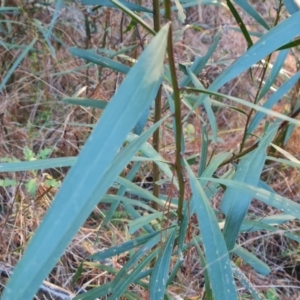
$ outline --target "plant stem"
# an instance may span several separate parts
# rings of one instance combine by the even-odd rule
[[[105,12],[105,23],[103,29],[104,29],[104,33],[103,35],[101,47],[105,49],[106,43],[108,32],[109,22],[110,16],[110,12],[108,8]],[[98,81],[100,84],[101,80],[103,67],[102,66],[98,66]]]
[[[184,192],[185,186],[183,174],[181,164],[182,156],[181,149],[182,133],[181,110],[180,91],[178,85],[176,74],[176,69],[175,65],[173,49],[172,30],[172,23],[170,26],[168,37],[168,45],[167,49],[172,83],[175,108],[175,117],[176,135],[175,139],[176,147],[176,157],[175,166],[178,179],[179,186],[178,209],[177,214],[178,212],[178,219],[180,223],[182,219],[182,215],[184,196]],[[171,4],[170,0],[165,0],[165,16],[167,20],[171,21]]]
[[[160,190],[160,186],[154,183],[160,180],[160,170],[158,166],[154,161],[153,163],[153,195],[157,197],[159,197]],[[154,0],[153,3],[153,15],[154,27],[154,31],[157,32],[160,30],[160,14],[159,9],[160,1],[158,0]],[[155,102],[154,123],[158,122],[161,118],[161,98],[162,94],[161,87],[160,87],[155,100]],[[153,137],[153,146],[156,151],[159,152],[160,146],[160,127],[154,132]],[[153,204],[153,208],[157,210],[159,209],[159,205],[155,202]]]

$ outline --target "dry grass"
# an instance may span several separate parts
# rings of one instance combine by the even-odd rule
[[[61,99],[75,94],[86,86],[88,94],[92,93],[92,97],[97,97],[92,91],[100,80],[102,89],[96,89],[105,99],[109,99],[124,77],[101,67],[79,68],[85,65],[84,61],[72,57],[67,50],[54,41],[56,57],[50,55],[46,44],[41,40],[37,45],[39,52],[29,54],[18,67],[0,95],[0,111],[4,113],[0,120],[0,154],[1,158],[24,160],[24,150],[26,146],[37,156],[42,149],[50,149],[48,157],[77,156],[91,130],[87,127],[75,126],[74,123],[89,124],[98,119],[99,115],[94,110],[62,104]],[[15,180],[17,184],[0,188],[1,211],[0,218],[0,260],[14,266],[20,258],[34,231],[40,223],[56,192],[56,188],[49,188],[42,172],[18,172],[16,173],[0,173],[1,179]],[[223,33],[219,47],[202,76],[211,83],[220,73],[248,48],[241,34],[229,29],[236,24],[229,12],[222,8],[211,6],[204,6],[200,9],[188,9],[188,24],[208,25],[208,29],[196,30],[191,26],[187,26],[184,33],[175,44],[175,54],[178,62],[191,61],[196,56],[205,54],[217,29],[222,26]],[[84,268],[75,285],[83,287],[98,286],[113,279],[112,275],[95,267],[92,263],[85,260],[88,255],[125,241],[128,234],[121,224],[111,225],[104,229],[100,229],[106,207],[100,205],[86,222],[84,226],[76,236],[49,277],[49,281],[73,291],[72,279],[80,263],[84,261]],[[281,299],[300,297],[298,267],[298,243],[287,238],[282,234],[291,230],[298,231],[299,224],[294,221],[282,227],[282,233],[246,233],[241,235],[240,240],[249,250],[271,266],[273,272],[265,277],[259,275],[240,261],[240,266],[254,286],[260,291],[266,291],[274,286]],[[117,51],[124,47],[140,43],[135,34],[127,33],[120,37],[120,23],[122,16],[116,10],[105,8],[94,14],[88,14],[97,31],[88,40],[84,26],[84,9],[74,4],[62,9],[57,21],[54,31],[67,45],[83,48],[105,48]],[[203,289],[203,271],[200,267],[195,249],[191,249],[185,264],[179,273],[175,283],[170,287],[170,291],[188,299],[199,299]],[[218,110],[217,115],[220,137],[224,141],[210,147],[210,154],[237,150],[242,138],[245,119],[235,112],[228,110]],[[265,175],[269,184],[280,194],[299,202],[299,171],[273,163],[266,168]],[[49,24],[54,11],[53,6],[33,12],[28,5],[21,17],[5,15],[6,19],[18,20],[28,25],[25,38],[16,34],[22,29],[13,27],[7,42],[27,45],[37,33],[32,24],[32,19],[36,18],[44,24]],[[259,65],[253,72],[253,79],[248,73],[224,86],[221,92],[252,101],[258,86],[261,71]],[[192,116],[184,126],[192,124],[196,130],[193,135],[186,134],[187,145],[186,152],[187,156],[200,152],[201,143],[200,116]],[[171,129],[164,127],[161,154],[171,162],[174,158],[175,147]],[[0,45],[0,55],[2,63],[0,78],[4,78],[6,72],[13,61],[20,54],[20,50],[7,49]],[[279,212],[255,200],[250,209],[250,215],[263,218]],[[252,1],[261,14],[269,23],[274,19],[273,1],[258,2]],[[300,131],[296,128],[286,148],[288,152],[299,158]],[[46,170],[56,182],[62,181],[67,172],[66,168]],[[284,68],[290,75],[297,71],[291,54]],[[118,269],[125,263],[127,257],[120,257],[111,262],[111,267]],[[37,192],[30,194],[25,184],[32,179],[36,180]],[[261,30],[253,20],[245,16],[244,21],[250,30]],[[284,100],[275,108],[281,112],[289,102]],[[140,48],[126,55],[137,58]],[[217,195],[214,206],[218,208],[221,195]],[[147,292],[139,290],[144,299],[147,299]],[[129,21],[125,17],[123,28],[127,26]],[[240,287],[240,295],[246,294]],[[149,175],[141,174],[142,180]],[[12,5],[21,5],[17,0]],[[203,111],[201,117],[206,117]]]

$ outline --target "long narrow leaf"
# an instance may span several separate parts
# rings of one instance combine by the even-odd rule
[[[63,158],[55,158],[39,160],[24,162],[22,162],[0,163],[0,173],[3,172],[11,172],[24,171],[37,170],[44,169],[57,168],[73,166],[75,163],[77,159],[77,157],[65,157]]]
[[[157,235],[151,238],[139,249],[137,251],[123,267],[117,275],[113,283],[113,287],[117,287],[119,284],[121,288],[121,286],[124,281],[124,276],[129,272],[131,268],[135,266],[141,258],[147,254],[152,248],[158,244],[161,240],[163,238],[167,235],[167,232],[163,231],[161,235]]]
[[[253,44],[253,43],[246,27],[241,17],[238,12],[235,8],[233,4],[232,4],[230,0],[226,0],[227,4],[230,10],[242,32],[244,36],[246,41],[247,41],[248,47],[249,49]]]
[[[277,214],[279,215],[274,215],[263,218],[260,218],[256,220],[251,220],[253,221],[246,220],[243,224],[241,231],[245,232],[249,232],[263,230],[261,229],[266,230],[266,228],[261,227],[265,224],[269,226],[275,226],[280,225],[284,223],[289,222],[295,219],[295,217],[290,215],[284,214]]]
[[[43,159],[31,161],[26,161],[3,163],[0,162],[0,172],[10,172],[25,171],[36,170],[56,168],[69,167],[74,165],[77,161],[77,157],[66,157],[62,158],[57,158]],[[139,157],[136,156],[132,158],[132,161],[154,161],[158,164],[165,164],[162,157],[155,158],[151,158]],[[83,124],[79,124],[79,126],[83,126]]]
[[[128,8],[128,6],[124,5],[121,1],[115,0],[110,0],[111,2],[127,14],[132,17],[133,21],[134,20],[147,30],[148,32],[153,34],[154,35],[156,34],[154,30],[140,17],[135,13],[134,13],[132,9]]]
[[[207,160],[208,146],[208,136],[207,132],[206,125],[204,125],[202,126],[201,135],[202,139],[201,150],[201,155],[199,167],[198,173],[198,177],[200,177],[204,171],[206,167]]]
[[[108,283],[88,291],[85,293],[77,295],[76,297],[71,300],[91,300],[100,299],[97,297],[100,297],[105,296],[111,292],[111,289],[112,283]]]
[[[111,7],[116,8],[117,6],[110,1],[108,0],[81,0],[81,3],[84,5],[95,5],[100,6]],[[151,13],[152,11],[148,9],[137,4],[133,3],[123,0],[119,0],[120,3],[129,9],[133,11],[140,12],[146,12]]]
[[[176,226],[171,233],[166,243],[165,244],[163,249],[160,249],[160,254],[153,269],[150,280],[149,291],[150,289],[150,300],[164,299],[164,297],[168,276],[169,270],[169,266],[174,245],[176,234]]]
[[[239,246],[235,246],[237,247],[234,247],[233,252],[244,260],[244,262],[248,264],[254,268],[257,272],[263,275],[266,275],[270,273],[271,271],[270,267],[259,259],[256,256],[245,249]]]
[[[232,264],[232,268],[235,276],[242,284],[251,294],[253,300],[263,300],[256,289],[251,283],[245,274],[233,263]]]
[[[109,194],[106,194],[101,200],[102,203],[109,203],[111,204],[115,202],[120,202],[130,204],[130,205],[139,207],[150,212],[156,213],[157,211],[153,208],[142,201],[137,201],[134,199],[127,198],[127,197]]]
[[[69,104],[80,105],[86,107],[91,107],[101,109],[105,109],[108,103],[104,100],[98,100],[86,98],[65,98],[61,101]]]
[[[221,37],[221,31],[218,31],[216,35],[214,37],[212,45],[209,48],[206,54],[202,57],[197,57],[190,68],[190,71],[196,75],[196,76],[202,71],[213,54],[215,52],[216,48],[217,47]],[[180,87],[184,87],[188,85],[191,81],[191,80],[190,76],[186,75],[181,81],[179,85]]]
[[[205,108],[211,127],[213,135],[213,139],[216,144],[217,142],[217,124],[215,116],[211,106],[211,102],[210,102],[208,97],[205,97],[205,99],[203,99],[203,104]],[[196,88],[204,88],[203,86],[198,79],[195,74],[193,74],[188,68],[187,70],[188,74],[190,77],[192,82]]]
[[[20,7],[10,7],[6,6],[8,7],[0,7],[0,14],[5,14],[3,13],[7,14],[11,13],[12,14],[17,14],[23,9]]]
[[[223,94],[210,91],[210,90],[203,89],[185,88],[185,90],[192,91],[201,92],[204,94],[206,94],[218,96],[227,98],[235,102],[246,106],[253,109],[264,113],[282,120],[284,120],[296,125],[300,126],[300,121],[287,116],[265,108],[242,99]]]
[[[224,231],[224,236],[228,250],[231,251],[234,246],[243,221],[246,214],[252,198],[249,194],[241,195],[239,191],[233,188],[228,188],[225,193],[222,200],[221,207],[226,216],[226,221]],[[252,185],[257,185],[267,156],[266,151],[267,148],[273,139],[277,131],[277,127],[275,127],[261,140],[257,149],[241,159],[233,180],[236,181],[248,183]]]
[[[195,238],[194,236],[194,243],[196,247],[199,257],[201,265],[201,266],[204,270],[205,289],[205,291],[207,300],[213,300],[213,293],[210,284],[210,282],[207,268],[206,267],[206,261],[202,251],[199,244]]]
[[[232,300],[237,299],[237,296],[231,268],[230,260],[224,239],[219,227],[215,214],[201,186],[186,161],[185,164],[190,181],[191,187],[193,194],[192,202],[194,202],[194,205],[198,219],[202,236],[208,271],[209,277],[215,300]]]
[[[253,198],[260,200],[265,203],[282,211],[287,214],[291,215],[298,219],[300,215],[300,204],[297,203],[287,198],[271,192],[259,187],[254,186],[241,182],[230,180],[225,179],[207,178],[203,178],[203,180],[207,180],[220,183],[225,185],[229,187],[233,187],[241,193],[245,194],[246,193],[250,195]]]
[[[42,34],[44,38],[44,40],[48,46],[48,47],[53,58],[56,59],[56,54],[55,49],[52,45],[48,35],[47,31],[43,28],[42,23],[41,21],[35,19],[33,20],[35,25]]]
[[[5,75],[1,83],[0,84],[0,92],[1,92],[7,82],[13,73],[20,63],[25,57],[30,50],[32,50],[32,49],[38,38],[36,38],[32,40],[32,41],[16,59],[11,67]]]
[[[286,58],[288,54],[288,50],[283,50],[281,51],[280,51],[271,69],[271,71],[259,95],[257,103],[268,91],[269,91],[272,85],[275,81],[281,69],[284,64]]]
[[[233,1],[237,4],[258,23],[266,29],[269,30],[270,28],[269,26],[262,17],[258,14],[257,10],[254,9],[247,1],[241,0],[235,0]]]
[[[300,11],[299,11],[272,29],[266,34],[243,55],[237,60],[228,68],[210,85],[209,90],[214,91],[218,90],[220,87],[234,78],[271,53],[280,47],[284,45],[300,34]]]
[[[127,66],[120,63],[94,53],[90,51],[77,48],[73,47],[70,47],[69,50],[72,55],[76,56],[99,65],[103,67],[108,68],[117,72],[124,73],[122,74],[127,74],[131,68]]]
[[[152,193],[141,187],[122,177],[119,177],[115,179],[117,180],[115,181],[122,185],[123,185],[127,188],[127,192],[134,194],[143,198],[146,200],[154,201],[155,202],[162,206],[166,205],[164,204],[166,203],[162,200],[154,196],[153,193]]]
[[[289,14],[293,14],[299,11],[300,9],[300,1],[298,0],[283,0],[284,3],[286,8],[289,13]]]
[[[298,168],[299,170],[300,168],[300,163],[297,163],[297,162],[284,159],[271,157],[272,156],[268,156],[268,160],[277,162],[283,164]]]
[[[154,149],[152,145],[147,142],[141,147],[140,151],[146,156],[156,162],[160,169],[174,185],[178,190],[178,183],[176,179],[173,175],[174,175],[172,169],[171,171],[170,165],[166,163],[160,154]],[[126,140],[129,142],[133,140],[133,139],[137,137],[132,133],[131,133],[127,136]]]
[[[120,201],[115,201],[115,202],[111,204],[110,208],[106,215],[102,225],[102,227],[107,225],[108,223],[111,219],[116,210],[120,203]],[[126,176],[126,179],[130,181],[132,181],[138,171],[140,167],[140,162],[138,162],[134,164],[129,172]],[[117,193],[118,196],[124,196],[124,195],[126,191],[126,187],[122,185],[118,190]],[[125,209],[126,209],[128,213],[131,213],[132,212],[131,207],[125,204]],[[131,217],[133,217],[133,219],[140,216],[140,214],[134,210],[133,210],[135,215]]]
[[[269,225],[264,222],[256,221],[245,221],[244,220],[243,225],[241,228],[241,232],[246,230],[245,229],[246,227],[247,232],[259,231],[263,230],[271,232],[274,232],[274,234],[280,234],[298,242],[300,241],[300,236],[297,235],[290,232],[286,230],[282,230],[277,227],[278,226],[273,226]],[[286,215],[290,217],[290,221],[291,220],[297,219],[293,216],[289,215]],[[280,219],[280,214],[279,217]]]
[[[124,253],[134,248],[144,244],[148,241],[153,237],[160,234],[159,232],[154,232],[149,234],[126,242],[122,244],[94,254],[88,257],[88,258],[93,260],[96,261],[100,261],[110,257]]]
[[[161,212],[155,212],[155,213],[144,215],[139,218],[134,220],[129,223],[129,232],[130,234],[134,234],[137,231],[144,226],[157,219],[161,219],[163,217],[163,213]]]
[[[298,81],[300,77],[300,72],[298,72],[295,74],[288,80],[273,94],[270,97],[264,104],[262,107],[265,109],[271,109],[277,102],[281,100],[281,98],[285,96],[288,92]],[[261,121],[266,115],[267,114],[262,111],[258,111],[253,118],[251,122],[247,131],[248,134],[251,134],[257,127]]]
[[[145,109],[153,99],[149,97],[156,88],[157,91],[161,83],[166,43],[169,28],[168,24],[157,34],[123,82],[119,89],[104,112],[102,117],[90,136],[78,158],[77,162],[69,172],[42,223],[29,244],[22,259],[18,265],[2,296],[2,300],[21,300],[32,299],[41,282],[51,270],[70,241],[93,209],[95,205],[104,194],[120,171],[120,166],[111,166],[118,151],[128,133],[133,127]],[[110,176],[106,176],[110,170]],[[122,163],[126,163],[125,159]]]
[[[144,260],[135,267],[132,272],[122,275],[122,277],[118,277],[118,274],[113,283],[113,287],[111,296],[108,298],[111,300],[119,299],[124,293],[125,295],[126,288],[132,283],[138,280],[139,279],[143,269],[145,269],[148,264],[149,266],[152,260],[157,256],[157,252],[160,250],[158,249],[154,251],[151,254],[144,258]]]

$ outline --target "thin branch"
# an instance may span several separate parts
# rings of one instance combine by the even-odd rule
[[[173,50],[172,29],[172,25],[171,23],[168,38],[168,45],[167,49],[169,62],[170,70],[172,81],[173,93],[175,108],[175,115],[176,135],[175,139],[176,147],[176,159],[175,166],[178,179],[179,186],[178,209],[178,219],[180,223],[182,219],[183,202],[184,200],[184,194],[185,186],[181,163],[182,157],[181,143],[182,141],[182,123],[181,108],[180,91],[178,86],[174,56]],[[167,20],[171,21],[171,0],[165,0],[165,16]]]

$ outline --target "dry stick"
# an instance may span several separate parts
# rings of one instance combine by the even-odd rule
[[[154,0],[153,3],[153,15],[154,27],[154,31],[157,32],[160,30],[160,1],[158,0]],[[160,180],[160,170],[158,166],[154,161],[153,163],[153,195],[158,198],[159,196],[160,190],[160,186],[155,183],[156,182]],[[161,87],[160,87],[155,100],[154,122],[154,123],[158,122],[161,118],[161,103],[162,91]],[[154,132],[153,137],[153,146],[155,150],[159,153],[160,145],[160,127],[158,127],[158,129]],[[153,203],[153,208],[156,210],[160,209],[158,203],[154,202]]]
[[[181,143],[182,139],[182,125],[181,118],[182,120],[181,111],[180,91],[179,89],[176,75],[176,71],[174,57],[173,49],[172,30],[172,24],[171,22],[168,36],[168,44],[167,49],[172,83],[174,99],[175,109],[175,116],[176,138],[175,136],[176,142],[176,156],[175,167],[178,179],[179,186],[178,209],[177,214],[178,212],[178,220],[180,223],[182,219],[182,215],[184,196],[184,191],[185,187],[184,180],[181,163],[182,159]],[[167,20],[171,21],[171,0],[165,0],[165,16]]]

